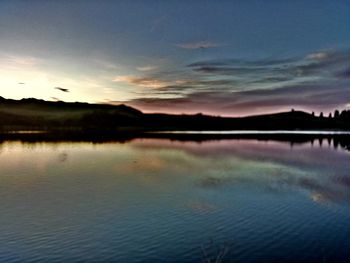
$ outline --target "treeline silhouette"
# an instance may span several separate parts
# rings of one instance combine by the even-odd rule
[[[257,134],[226,134],[214,133],[210,134],[204,133],[195,134],[187,133],[165,133],[125,132],[120,132],[92,131],[84,133],[73,131],[59,131],[61,132],[38,133],[3,133],[0,137],[0,149],[2,143],[6,141],[20,141],[24,143],[35,143],[48,142],[52,143],[69,142],[76,142],[105,143],[125,143],[139,138],[146,139],[165,139],[173,141],[179,141],[184,142],[189,141],[199,143],[216,140],[242,140],[271,141],[276,141],[290,144],[291,148],[298,145],[309,144],[315,147],[332,147],[335,149],[341,149],[350,151],[350,136],[343,134],[269,134],[265,133]]]
[[[313,113],[309,113],[301,111],[293,110],[286,112],[245,117],[221,117],[198,114],[192,115],[150,114],[146,114],[134,108],[124,105],[93,104],[81,103],[52,102],[34,99],[11,100],[0,97],[0,131],[5,132],[22,130],[57,131],[92,132],[133,132],[156,131],[193,130],[285,130],[350,130],[350,111],[345,110],[341,111],[337,110],[326,118],[322,113],[317,116]],[[227,114],[234,114],[234,112],[228,112]]]

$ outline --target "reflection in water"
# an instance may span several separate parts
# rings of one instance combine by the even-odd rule
[[[213,187],[226,186],[230,184],[247,184],[252,187],[257,187],[269,191],[306,190],[315,195],[316,192],[325,199],[330,199],[335,202],[342,201],[350,201],[350,185],[347,183],[350,177],[344,174],[350,155],[343,151],[335,151],[329,148],[308,147],[309,145],[300,145],[296,146],[292,149],[281,143],[276,142],[258,143],[255,141],[236,141],[232,140],[208,142],[203,144],[193,143],[175,143],[167,141],[160,142],[156,140],[134,143],[135,147],[145,149],[149,152],[155,151],[164,151],[167,149],[176,149],[186,153],[188,157],[183,160],[177,160],[177,164],[184,168],[190,166],[194,170],[201,170],[201,176],[199,176],[197,185],[203,187]],[[165,156],[156,154],[157,158],[165,159]],[[171,167],[172,163],[167,163],[164,167]]]
[[[321,262],[324,256],[331,261],[345,262],[349,256],[350,234],[350,155],[343,141],[325,138],[316,142],[309,140],[305,143],[249,140],[222,140],[198,142],[157,139],[136,139],[126,143],[35,143],[5,142],[1,144],[0,167],[0,261],[72,261],[165,262],[201,262],[200,246],[212,239],[220,244],[227,242],[234,245],[226,257],[237,262]]]

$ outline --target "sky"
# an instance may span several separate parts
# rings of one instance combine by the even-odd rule
[[[1,0],[0,5],[0,96],[15,99],[34,97],[38,99],[118,104],[123,103],[137,108],[145,112],[162,112],[182,114],[201,113],[224,116],[241,116],[297,109],[316,112],[350,108],[350,1],[294,0],[202,1],[154,1],[150,0],[138,1],[93,1],[89,0],[31,1]]]

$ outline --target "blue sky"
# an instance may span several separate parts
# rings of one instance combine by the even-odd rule
[[[193,113],[202,112],[210,114],[233,116],[288,110],[292,108],[314,111],[330,111],[336,108],[346,108],[350,106],[350,1],[165,1],[0,1],[0,96],[18,99],[25,97],[33,97],[49,100],[82,101],[104,103],[126,103],[147,112]]]

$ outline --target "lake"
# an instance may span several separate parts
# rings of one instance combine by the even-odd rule
[[[211,140],[198,142],[148,138],[117,142],[96,143],[88,142],[37,142],[3,141],[0,145],[0,262],[203,262],[203,257],[213,258],[225,251],[224,262],[350,262],[350,152],[331,140],[297,143],[270,140],[238,139]]]

